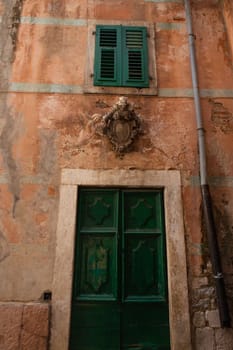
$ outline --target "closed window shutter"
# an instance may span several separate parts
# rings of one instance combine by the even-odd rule
[[[96,29],[95,58],[94,69],[94,85],[99,86],[117,86],[142,87],[148,87],[149,85],[148,71],[147,36],[147,32],[145,27],[125,27],[120,25],[114,26],[106,26],[98,25]]]
[[[145,87],[149,86],[148,72],[147,41],[147,35],[145,27],[122,27],[123,47],[123,70],[122,75],[123,85],[128,86],[141,87]]]
[[[96,35],[95,58],[95,64],[94,69],[95,73],[94,80],[94,85],[116,86],[120,86],[120,72],[121,68],[120,55],[120,27],[114,26],[96,26]]]

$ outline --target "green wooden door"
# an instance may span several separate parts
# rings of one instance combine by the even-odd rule
[[[161,190],[97,189],[83,188],[79,192],[75,266],[70,337],[70,350],[170,350],[166,271],[165,240],[163,210],[163,195]]]

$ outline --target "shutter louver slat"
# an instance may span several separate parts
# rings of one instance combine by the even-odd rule
[[[100,46],[103,47],[116,47],[117,43],[117,35],[116,30],[111,30],[101,29],[100,32]]]
[[[116,82],[116,59],[117,37],[117,30],[114,28],[108,28],[104,27],[99,29],[99,41],[100,55],[99,59],[100,59],[99,65],[100,63],[99,74],[99,80],[104,86],[105,82],[107,85],[109,81],[110,84]]]
[[[113,80],[115,76],[115,54],[114,49],[117,45],[117,33],[115,29],[101,29],[100,32],[100,45],[102,49],[101,52],[101,62],[100,75],[101,79],[107,79]]]
[[[143,39],[142,32],[135,31],[135,32],[126,30],[126,44],[127,48],[140,48],[140,50],[143,46]]]
[[[135,52],[129,52],[128,57],[128,69],[129,79],[136,79],[140,80],[143,78],[142,73],[142,57],[141,52],[137,52],[133,51]]]
[[[142,31],[138,31],[126,30],[126,46],[128,50],[129,48],[128,55],[128,78],[131,80],[137,80],[141,81],[143,79],[142,62],[142,53],[141,49],[143,48],[143,36]]]
[[[100,74],[101,78],[105,79],[114,79],[114,65],[115,61],[114,57],[114,51],[106,50],[103,49],[101,53],[101,69]]]

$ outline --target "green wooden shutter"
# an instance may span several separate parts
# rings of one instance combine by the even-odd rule
[[[143,87],[149,87],[148,69],[148,63],[147,40],[147,32],[145,27],[122,27],[122,54],[123,64],[122,81],[124,86]]]
[[[96,29],[95,59],[94,68],[94,85],[113,86],[120,86],[120,73],[121,69],[120,52],[120,34],[121,26],[97,26]]]
[[[148,68],[147,35],[147,29],[144,27],[105,26],[98,25],[96,29],[95,59],[94,68],[94,85],[99,86],[119,86],[144,87],[149,87]]]

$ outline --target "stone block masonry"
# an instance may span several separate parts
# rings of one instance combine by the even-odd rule
[[[0,303],[0,350],[48,350],[50,305],[46,303],[32,303],[11,302],[7,303]]]
[[[205,312],[199,311],[194,313],[193,318],[193,325],[196,329],[195,330],[195,341],[194,350],[232,350],[233,346],[233,335],[231,329],[224,329],[220,328],[219,314],[217,309],[212,310],[208,310]]]

